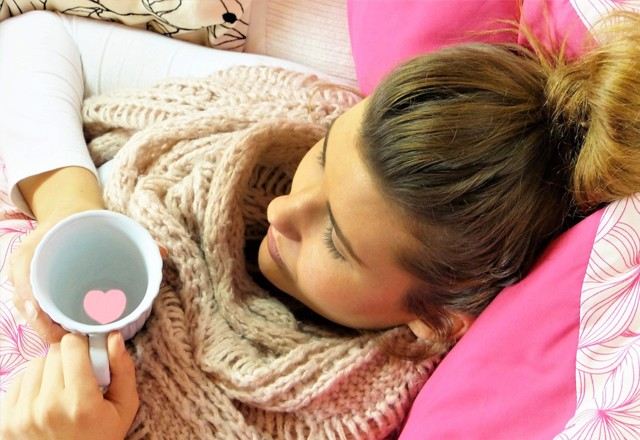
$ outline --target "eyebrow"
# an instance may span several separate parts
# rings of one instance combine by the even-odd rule
[[[329,135],[332,127],[337,118],[334,118],[330,123],[328,127],[323,141],[322,158],[322,164],[326,163],[326,153]]]
[[[357,256],[349,242],[336,221],[336,220],[331,209],[330,203],[327,200],[326,206],[331,224],[337,236],[340,240],[346,250],[352,258],[362,266],[366,267],[363,261]],[[330,124],[328,128],[324,139],[323,146],[322,159],[323,163],[326,163],[326,153],[329,135],[331,129],[337,117]]]

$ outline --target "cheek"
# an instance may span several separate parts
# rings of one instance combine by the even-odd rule
[[[356,285],[349,271],[350,266],[346,263],[332,258],[324,248],[324,244],[319,240],[312,244],[301,253],[297,269],[298,281],[300,292],[309,305],[315,306],[325,312],[350,308],[349,304],[357,297],[355,293]]]
[[[302,291],[317,291],[322,287],[330,284],[335,278],[334,262],[331,261],[331,257],[324,251],[324,244],[319,240],[306,241],[299,249],[297,265],[297,274],[300,286]]]

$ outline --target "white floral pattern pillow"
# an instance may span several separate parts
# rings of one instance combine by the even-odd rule
[[[36,225],[34,221],[18,211],[11,203],[8,195],[4,164],[0,163],[0,400],[2,399],[15,375],[21,371],[31,359],[45,356],[49,347],[39,336],[36,332],[27,325],[17,312],[12,302],[13,288],[8,278],[9,259],[12,253],[26,235],[34,229]]]
[[[246,40],[249,22],[251,0],[0,0],[0,20],[34,10],[47,10],[97,19],[117,22],[130,26],[146,29],[165,35],[220,49],[242,51]]]

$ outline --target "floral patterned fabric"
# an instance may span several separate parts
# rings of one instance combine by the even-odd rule
[[[21,241],[36,225],[34,221],[18,211],[11,203],[7,193],[7,187],[3,164],[0,164],[0,399],[4,396],[13,377],[23,369],[29,360],[46,355],[48,346],[24,321],[17,312],[12,301],[13,288],[8,278],[9,261],[11,254]]]
[[[640,439],[640,343],[640,195],[608,205],[601,219],[583,284],[580,307],[580,325],[576,364],[576,382],[577,406],[575,414],[557,440],[574,439]]]
[[[203,1],[181,0],[27,0],[0,0],[0,20],[34,10],[47,10],[97,19],[117,22],[130,26],[144,28],[168,36],[187,40],[219,49],[242,51],[246,40],[249,23],[251,0],[211,0]]]

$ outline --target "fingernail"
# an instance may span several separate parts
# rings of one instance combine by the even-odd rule
[[[29,300],[25,300],[23,304],[24,309],[25,313],[25,317],[28,321],[32,321],[36,319],[37,317],[37,311],[33,302],[33,301]]]

